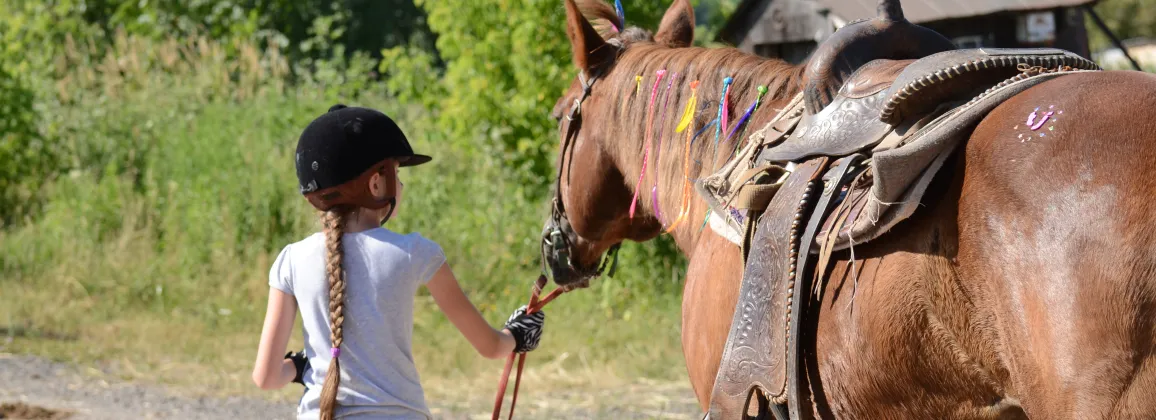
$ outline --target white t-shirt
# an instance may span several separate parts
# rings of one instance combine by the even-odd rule
[[[338,391],[336,417],[348,419],[360,418],[387,419],[431,419],[412,355],[413,306],[415,293],[420,285],[426,284],[445,261],[444,253],[437,244],[415,233],[403,235],[381,228],[343,235],[346,292],[341,353],[341,383]],[[283,249],[270,270],[270,286],[294,296],[301,314],[304,327],[305,351],[309,364],[304,376],[305,390],[298,407],[298,419],[314,419],[319,417],[319,399],[331,358],[328,290],[329,286],[325,270],[325,235],[317,233]]]

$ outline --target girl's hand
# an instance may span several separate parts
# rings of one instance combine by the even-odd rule
[[[308,365],[308,361],[303,351],[301,352],[294,352],[290,351],[285,355],[285,359],[291,360],[293,362],[296,372],[296,374],[292,381],[292,382],[304,385],[303,378],[305,370]]]
[[[504,327],[511,333],[515,341],[515,346],[514,351],[518,353],[523,353],[531,351],[538,347],[545,319],[545,314],[541,310],[532,314],[526,314],[527,306],[524,305],[515,311],[509,318]]]

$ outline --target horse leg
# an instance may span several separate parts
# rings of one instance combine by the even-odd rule
[[[682,345],[688,373],[697,398],[703,411],[707,410],[737,301],[742,277],[743,264],[740,249],[722,237],[710,231],[705,231],[699,238],[691,255],[683,295],[682,318]]]
[[[958,219],[960,231],[959,268],[964,288],[992,329],[1001,361],[1009,373],[1006,387],[1031,417],[1052,419],[1151,418],[1156,415],[1156,268],[1156,181],[1149,170],[1156,164],[1156,77],[1138,72],[1105,72],[1064,76],[1029,89],[994,109],[975,130],[966,148],[966,169]],[[1038,119],[1049,113],[1051,118],[1034,131],[1024,122],[1034,112]]]

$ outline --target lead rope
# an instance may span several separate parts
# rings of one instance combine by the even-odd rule
[[[520,382],[525,362],[526,353],[518,353],[512,352],[507,358],[500,380],[499,386],[494,405],[492,420],[499,420],[504,397],[515,358],[517,356],[518,364],[508,420],[513,418]],[[544,274],[539,276],[534,285],[526,312],[527,315],[539,312],[543,307],[566,291],[563,287],[558,287],[539,300],[539,296],[548,281]]]

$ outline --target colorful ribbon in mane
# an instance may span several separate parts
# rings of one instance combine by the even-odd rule
[[[621,0],[615,0],[615,11],[618,16],[619,20],[619,26],[623,31],[625,28],[625,17],[624,10],[621,3]]]
[[[766,86],[759,85],[758,88],[758,94],[756,100],[748,109],[732,129],[726,138],[729,141],[748,120],[761,103],[761,99],[767,92]],[[739,141],[736,141],[735,147],[731,154],[732,158],[743,142]]]
[[[723,85],[721,97],[719,104],[719,108],[717,116],[719,123],[715,128],[715,140],[713,156],[711,161],[712,167],[717,159],[717,154],[721,133],[725,132],[726,130],[728,115],[728,98],[729,88],[733,81],[733,77],[726,77],[723,81]]]
[[[672,96],[671,89],[678,76],[678,72],[673,72],[671,76],[668,80],[668,84],[664,93],[664,97],[662,109],[658,125],[659,129],[652,161],[660,161],[660,157],[662,148],[662,140],[664,132],[663,128],[665,125],[665,115],[667,114],[670,98]],[[652,187],[651,195],[652,197],[652,205],[660,224],[664,224],[661,210],[658,204],[657,195],[658,186],[660,181],[660,176],[656,173]]]
[[[642,166],[638,181],[634,190],[634,193],[629,210],[629,218],[633,219],[635,212],[642,181],[643,181],[646,171],[647,161],[649,157],[652,145],[653,111],[655,101],[658,91],[659,84],[666,72],[664,69],[656,71],[656,79],[653,85],[648,107],[647,114],[646,148],[644,153]]]
[[[690,194],[692,187],[690,181],[690,151],[695,136],[697,136],[693,127],[694,114],[697,104],[697,88],[700,82],[696,80],[690,84],[691,88],[691,94],[681,120],[676,128],[676,133],[680,133],[686,130],[687,138],[684,153],[684,184],[682,198],[679,212],[671,224],[665,231],[667,233],[673,232],[686,218],[689,212],[690,206]]]

